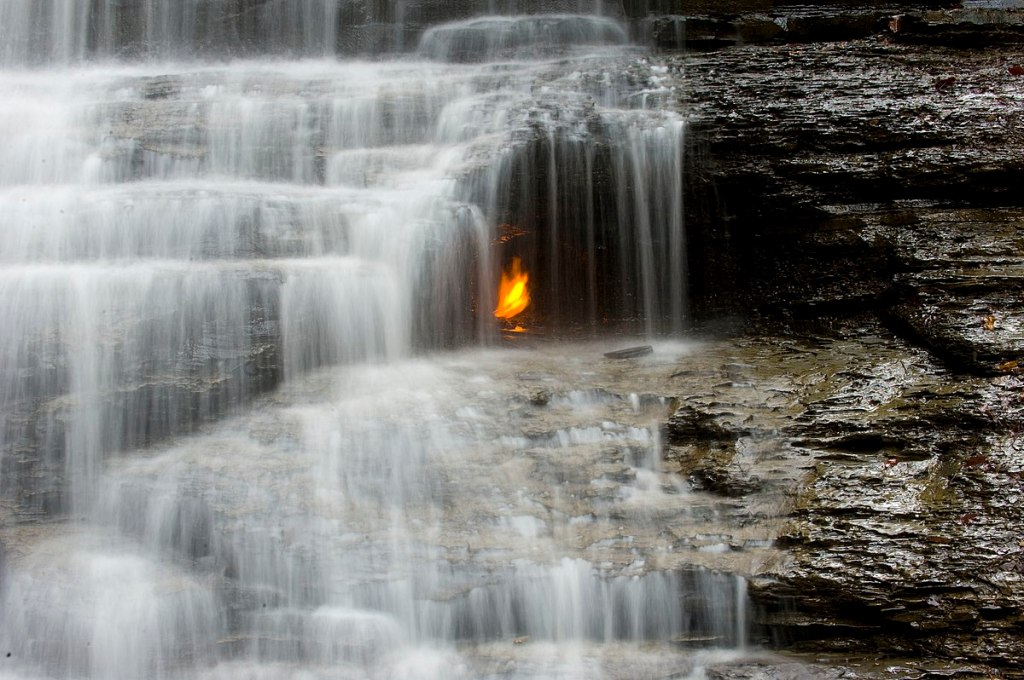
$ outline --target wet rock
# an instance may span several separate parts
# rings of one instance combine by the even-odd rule
[[[737,26],[732,22],[724,19],[711,17],[669,16],[657,16],[646,19],[639,24],[637,31],[648,44],[660,49],[713,49],[737,44],[741,39],[741,34]],[[782,33],[781,27],[768,20],[775,29],[774,36]]]
[[[572,16],[540,16],[490,17],[447,24],[429,29],[422,35],[418,54],[431,59],[454,62],[486,61],[502,58],[531,56],[537,57],[561,52],[574,46],[589,45],[624,44],[628,37],[619,23],[602,17]]]
[[[239,294],[245,308],[233,318],[209,319],[209,310],[167,311],[162,295],[181,281],[164,281],[147,292],[151,305],[139,318],[118,317],[116,323],[106,323],[107,319],[91,319],[90,331],[102,335],[103,360],[117,363],[119,369],[85,398],[75,397],[71,381],[73,354],[79,351],[75,337],[27,336],[45,361],[37,360],[19,368],[19,381],[12,381],[11,398],[5,399],[3,424],[0,433],[0,496],[12,506],[19,521],[36,521],[40,516],[59,517],[66,511],[69,474],[93,474],[82,458],[111,456],[125,450],[149,446],[168,437],[189,433],[238,410],[257,396],[277,386],[281,378],[280,331],[277,315],[276,289],[280,280],[254,272],[241,282],[226,276],[217,291],[218,295]],[[76,450],[77,460],[68,460],[81,436],[82,421],[96,422],[96,452]],[[150,338],[160,338],[141,352],[138,342]]]
[[[810,668],[802,664],[796,664],[774,663],[767,661],[756,665],[737,663],[738,664],[713,666],[705,671],[705,677],[709,680],[818,680],[835,679],[848,677],[840,669]]]
[[[727,497],[743,497],[755,492],[760,491],[763,487],[763,482],[759,477],[746,475],[742,469],[737,466],[732,468],[728,465],[712,465],[702,464],[694,467],[688,477],[694,490],[705,491]]]
[[[180,93],[181,85],[177,79],[168,77],[154,77],[147,80],[143,87],[143,97],[146,99],[164,99],[176,96]]]
[[[652,346],[648,345],[640,346],[622,349],[604,353],[604,358],[615,359],[627,359],[636,358],[649,355],[654,352]]]
[[[1024,309],[1017,293],[1024,270],[1019,230],[1024,214],[1019,208],[983,209],[946,209],[924,207],[916,211],[915,224],[902,227],[897,234],[898,249],[908,271],[896,279],[896,297],[890,312],[898,325],[957,367],[983,374],[995,374],[1012,370],[1014,362],[1024,356],[1024,329],[1021,325]]]
[[[933,660],[903,659],[861,659],[845,657],[839,654],[832,656],[808,654],[800,656],[795,660],[769,657],[753,662],[737,662],[729,664],[713,664],[706,669],[707,677],[722,680],[877,680],[897,677],[903,680],[947,679],[952,680],[986,680],[991,677],[991,670],[981,665]]]
[[[25,13],[10,35],[16,36],[7,54],[17,60],[32,63],[55,58],[136,57],[141,55],[234,57],[273,54],[320,56],[329,54],[358,55],[414,51],[423,31],[435,25],[488,15],[567,14],[623,16],[618,4],[593,0],[408,0],[402,3],[367,0],[297,4],[288,0],[198,0],[166,7],[166,11],[154,14],[142,0],[126,0],[114,3],[100,3],[66,23],[69,34],[76,34],[73,46],[35,29],[48,24],[49,3],[42,3],[37,13]]]
[[[1019,494],[1016,461],[996,464],[990,447],[982,445],[987,462],[974,467],[964,463],[977,448],[968,445],[959,451],[919,462],[874,461],[821,466],[797,507],[798,514],[783,536],[797,560],[790,572],[764,590],[776,597],[789,589],[788,601],[797,605],[789,633],[798,640],[811,628],[823,629],[833,621],[846,621],[861,626],[839,636],[818,637],[811,645],[873,644],[891,653],[918,653],[928,656],[963,657],[1008,664],[1020,645],[1015,638],[1019,620],[1004,613],[1016,607],[1014,589],[1021,575],[1014,557],[1019,550],[1013,537],[1020,513],[995,510]],[[982,465],[996,465],[987,473],[979,472]]]
[[[1017,98],[1018,83],[1007,67],[1024,59],[1013,44],[1001,44],[997,53],[915,45],[877,37],[861,41],[733,48],[666,61],[687,75],[685,105],[694,110],[694,135],[707,162],[694,174],[688,224],[702,256],[691,260],[697,309],[793,320],[871,312],[885,314],[897,328],[962,369],[989,375],[1019,359],[1018,242],[1013,232],[1020,215],[1015,193],[1021,165],[1016,151],[1024,141],[1016,108],[1005,104]],[[702,203],[700,196],[713,189],[718,203]]]
[[[842,41],[863,38],[876,34],[885,24],[887,18],[881,11],[857,11],[842,13],[818,14],[817,13],[784,15],[779,22],[783,26],[785,39],[794,42]]]
[[[679,0],[623,0],[622,4],[627,16],[632,17],[641,17],[649,15],[680,13],[683,9],[694,14],[720,14],[731,15],[768,10],[775,4],[774,0],[687,0],[683,3]]]
[[[680,445],[689,444],[708,445],[733,443],[739,434],[721,425],[713,415],[700,411],[690,405],[683,405],[670,416],[667,429],[670,443]]]
[[[898,15],[890,24],[889,29],[897,39],[903,42],[949,45],[961,47],[984,47],[1000,44],[1024,42],[1024,14],[1019,7],[1000,6],[991,2],[986,6],[975,4],[958,9],[935,11]]]
[[[1021,654],[1018,581],[1024,577],[1019,541],[1024,515],[1015,505],[1022,499],[1019,422],[1024,419],[1024,379],[1011,374],[996,378],[968,377],[948,370],[925,352],[899,340],[868,317],[835,326],[826,334],[782,337],[765,335],[733,341],[732,361],[711,372],[680,374],[679,380],[703,379],[703,388],[691,393],[674,415],[676,435],[668,434],[667,463],[689,478],[695,491],[756,504],[773,497],[784,507],[785,521],[747,520],[767,530],[774,526],[775,548],[786,553],[776,561],[763,561],[751,576],[749,588],[755,606],[755,634],[785,648],[812,653],[825,677],[986,677],[994,664],[1005,677],[1014,677],[1014,657]],[[776,677],[771,666],[719,670],[723,677]],[[846,660],[825,661],[829,652]]]
[[[688,3],[648,3],[626,8],[628,16],[633,17],[633,32],[640,41],[662,50],[698,50],[719,49],[736,45],[828,42],[861,39],[904,28],[907,23],[921,22],[919,17],[930,8],[944,3],[830,2],[808,3],[772,2]],[[895,13],[917,11],[912,15]]]
[[[538,389],[531,392],[528,398],[528,402],[535,407],[545,407],[550,403],[552,396],[551,391],[546,389]]]

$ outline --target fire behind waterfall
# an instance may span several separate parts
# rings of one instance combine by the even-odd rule
[[[508,268],[502,274],[498,295],[498,303],[493,315],[500,319],[509,320],[523,312],[530,305],[529,275],[521,269],[521,258],[515,257]],[[517,326],[516,331],[523,330]]]

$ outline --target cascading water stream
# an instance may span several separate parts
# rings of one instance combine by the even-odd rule
[[[587,15],[471,19],[425,33],[419,54],[375,62],[318,58],[338,49],[345,2],[13,2],[0,8],[0,320],[0,558],[0,678],[321,678],[632,677],[638,663],[675,672],[693,662],[672,644],[696,637],[727,648],[745,641],[745,583],[676,561],[657,524],[687,518],[686,486],[659,469],[662,402],[641,397],[643,369],[627,380],[615,366],[596,368],[572,346],[536,352],[493,348],[501,327],[491,316],[501,266],[517,254],[535,274],[535,323],[552,333],[625,321],[648,333],[681,331],[685,322],[685,253],[681,198],[684,122],[676,115],[631,105],[640,94],[605,65],[618,62],[659,75],[630,54],[623,28],[611,19]],[[643,370],[659,370],[688,349],[664,342]],[[388,7],[389,28],[404,35],[405,4]],[[222,39],[227,60],[184,61],[190,51],[216,55]],[[252,58],[260,45],[276,58]]]

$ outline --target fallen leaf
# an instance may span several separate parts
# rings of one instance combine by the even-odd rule
[[[967,512],[958,519],[961,524],[969,524],[973,522],[979,518],[979,514],[975,512]]]
[[[1018,64],[1014,64],[1008,68],[1008,72],[1012,75],[1019,76],[1024,76],[1024,66]]]
[[[990,315],[983,318],[983,326],[986,331],[994,331],[996,326],[996,320],[995,316]]]
[[[990,461],[989,457],[980,454],[971,456],[965,459],[964,465],[970,468],[987,466]]]
[[[1006,373],[1012,373],[1020,371],[1020,362],[1017,360],[1012,360],[1004,363],[1000,364],[996,367],[998,371]]]

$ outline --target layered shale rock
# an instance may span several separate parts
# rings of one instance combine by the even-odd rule
[[[856,6],[790,8],[805,15],[874,15],[872,30],[840,41],[824,29],[809,41],[780,30],[762,39],[743,39],[737,29],[754,14],[712,17],[716,40],[688,46],[726,48],[663,58],[692,114],[688,225],[701,254],[691,260],[697,303],[707,319],[737,312],[756,335],[735,351],[732,374],[686,400],[668,424],[669,456],[699,489],[725,497],[756,499],[775,489],[789,495],[776,545],[789,556],[754,577],[752,591],[766,635],[785,648],[854,658],[884,654],[888,670],[861,663],[842,677],[1020,676],[1016,661],[1021,655],[1021,498],[1022,447],[1021,322],[1022,220],[1019,100],[1024,96],[1024,58],[1018,34],[1019,12],[1010,2],[1001,7],[897,8],[858,2]],[[785,12],[776,6],[758,11],[775,21]],[[929,667],[941,659],[959,660],[961,667]]]
[[[710,162],[697,177],[701,191],[714,191],[720,201],[691,211],[691,227],[719,258],[705,261],[709,304],[722,303],[722,288],[733,286],[735,302],[747,312],[799,318],[867,309],[877,310],[943,357],[968,370],[987,373],[1012,370],[1020,352],[1016,322],[1022,262],[1019,249],[1020,199],[1016,188],[1023,169],[1018,152],[1024,134],[1016,101],[1022,96],[1024,78],[1017,74],[1024,53],[1008,43],[989,51],[903,44],[889,32],[864,41],[734,48],[671,62],[686,72],[686,101],[694,110],[696,134]]]
[[[948,677],[983,677],[987,665],[1012,678],[1021,646],[1021,546],[1021,437],[1017,426],[1024,414],[1024,385],[1017,377],[963,378],[864,316],[823,333],[809,330],[787,338],[760,335],[710,345],[676,373],[679,386],[687,388],[667,426],[667,464],[689,478],[695,490],[719,500],[723,531],[775,537],[773,549],[749,564],[756,640],[825,660],[832,653],[855,665],[840,677],[891,677],[885,667],[902,667],[903,677],[927,677],[934,671]],[[750,546],[738,542],[733,562],[743,565]]]

